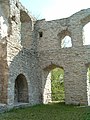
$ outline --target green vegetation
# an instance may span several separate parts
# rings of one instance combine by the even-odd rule
[[[0,120],[90,120],[90,107],[76,106],[70,105],[66,105],[63,103],[56,103],[56,104],[40,105],[35,106],[22,109],[14,109],[9,112],[1,114],[0,115]]]
[[[64,90],[64,70],[60,68],[55,68],[57,69],[53,69],[51,72],[51,85],[52,97],[52,101],[64,101],[65,97]]]
[[[80,106],[69,105],[65,105],[64,102],[59,102],[61,103],[51,103],[47,105],[38,105],[31,107],[16,109],[14,109],[8,112],[0,114],[0,120],[90,120],[90,107]],[[64,94],[64,70],[59,68],[57,68],[51,71],[51,77],[52,93],[52,100],[55,101],[63,101],[65,97]],[[57,93],[59,94],[56,94]]]

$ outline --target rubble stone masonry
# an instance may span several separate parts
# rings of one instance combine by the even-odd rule
[[[89,105],[90,101],[90,87],[89,82],[87,79],[87,70],[90,65],[90,45],[83,45],[83,29],[86,24],[90,21],[90,8],[82,10],[78,12],[67,18],[49,21],[41,20],[36,20],[21,4],[18,0],[0,0],[0,103],[6,104],[9,106],[13,106],[18,103],[27,103],[30,105],[45,103],[45,104],[51,101],[51,96],[48,96],[47,91],[51,92],[51,84],[47,77],[51,70],[57,67],[64,68],[64,76],[65,98],[65,103],[68,104],[76,104],[76,105],[80,104]],[[71,38],[72,46],[68,47],[61,47],[62,40],[65,36],[69,36]]]

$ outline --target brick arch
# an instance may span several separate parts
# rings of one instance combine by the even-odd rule
[[[26,103],[29,102],[28,98],[29,100],[28,95],[28,84],[26,78],[23,74],[19,74],[15,80],[15,84],[14,88],[15,86],[14,91],[14,95],[15,93],[14,97],[14,101],[17,102],[21,102],[25,103],[26,101]]]

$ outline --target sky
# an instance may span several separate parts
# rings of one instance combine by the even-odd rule
[[[21,3],[30,11],[32,15],[35,15],[33,16],[37,18],[35,19],[45,19],[47,21],[58,19],[60,19],[68,17],[77,12],[83,9],[85,9],[90,8],[90,0],[20,0]],[[89,24],[85,26],[84,30],[84,34],[85,40],[84,44],[87,45],[89,44],[90,46],[90,31],[89,33],[90,29],[90,21]]]
[[[44,17],[47,21],[50,20],[59,19],[71,16],[73,14],[76,12],[80,11],[81,9],[85,9],[90,8],[90,0],[20,0],[20,1],[32,14],[33,15],[38,19],[43,19]]]

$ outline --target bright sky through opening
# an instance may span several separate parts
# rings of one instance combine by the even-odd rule
[[[90,0],[20,0],[21,3],[34,15],[38,18],[40,19],[41,18],[45,18],[46,20],[50,20],[64,18],[69,16],[75,13],[76,12],[77,12],[82,9],[85,9],[90,8]]]
[[[68,17],[77,12],[81,10],[81,9],[85,9],[90,8],[90,0],[20,0],[20,1],[32,14],[33,15],[38,19],[46,18],[44,19],[48,20],[52,20],[64,18]],[[88,26],[85,27],[84,31],[84,35],[86,39],[84,42],[84,45],[90,44],[89,40],[90,32],[89,33],[90,29],[90,24],[89,22]]]

